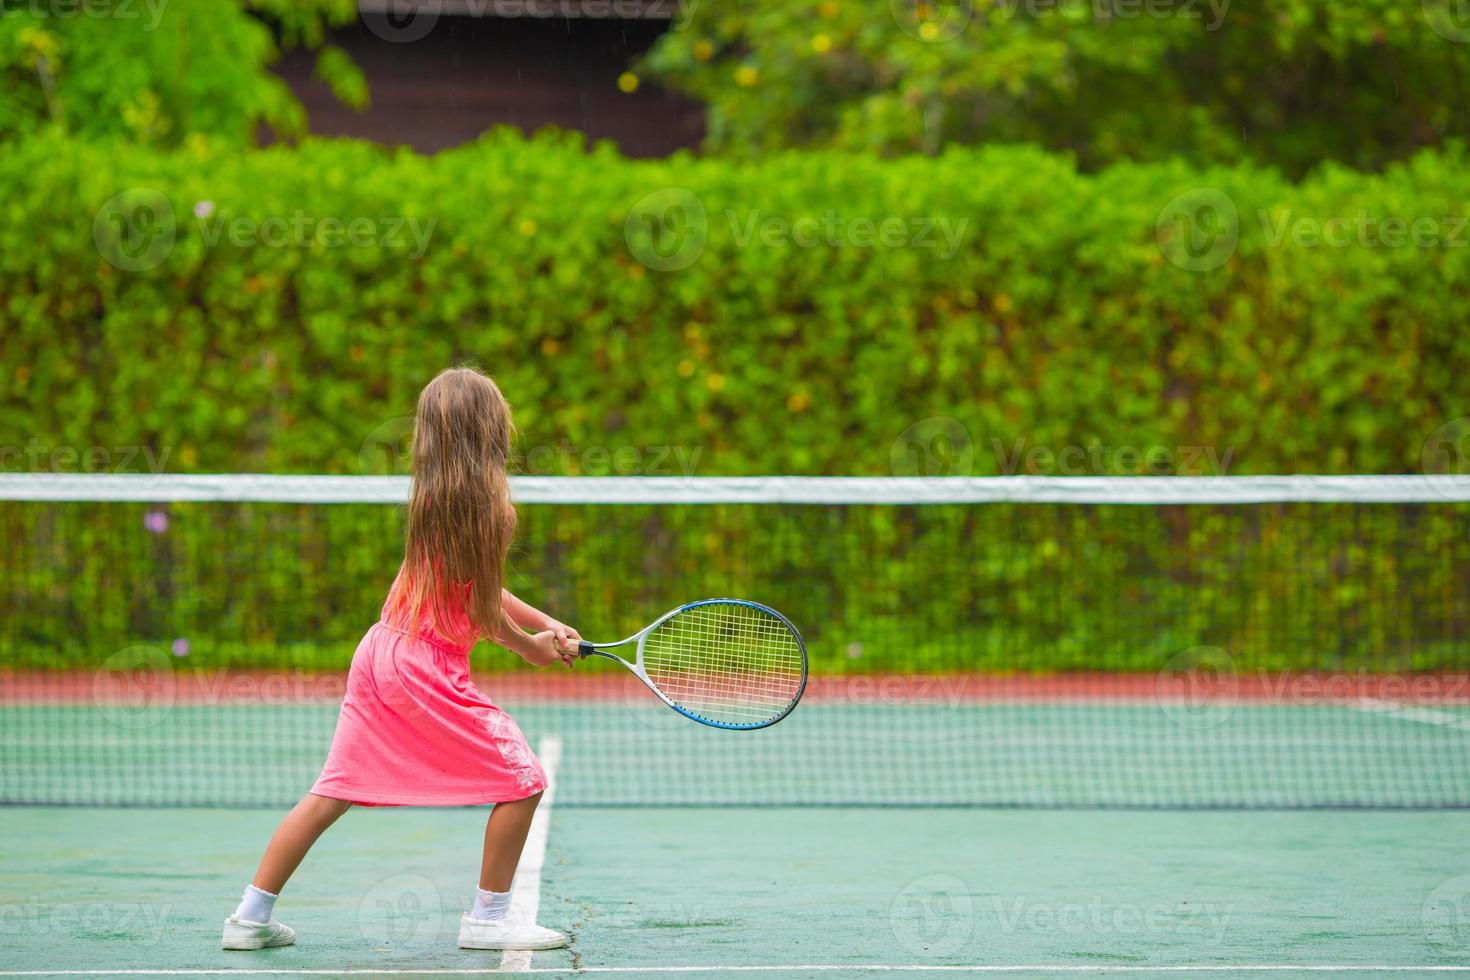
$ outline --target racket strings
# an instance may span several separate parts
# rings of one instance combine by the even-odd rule
[[[669,699],[688,711],[715,722],[740,725],[766,722],[783,714],[799,694],[804,678],[804,657],[799,641],[786,623],[768,611],[735,603],[714,603],[685,610],[668,619],[645,638],[642,663],[651,682]]]

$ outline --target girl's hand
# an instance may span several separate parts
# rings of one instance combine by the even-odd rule
[[[545,667],[560,663],[570,668],[577,658],[577,648],[575,642],[568,644],[559,643],[554,632],[549,629],[529,636],[529,648],[523,655],[524,659],[536,666]]]
[[[582,635],[565,623],[560,623],[547,615],[547,628],[556,639],[557,643],[563,651],[572,651],[572,658],[565,661],[568,668],[579,659],[576,655],[576,646],[582,642]]]
[[[575,655],[578,645],[582,639],[579,633],[574,629],[550,617],[546,617],[545,629],[553,633],[562,650],[569,650]]]

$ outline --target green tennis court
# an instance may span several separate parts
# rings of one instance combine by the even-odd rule
[[[969,703],[907,707],[816,703],[767,733],[743,737],[671,726],[642,702],[606,697],[516,711],[556,778],[516,894],[535,893],[540,921],[571,932],[570,948],[531,955],[458,951],[452,939],[476,867],[482,808],[354,810],[322,840],[283,900],[300,935],[296,946],[252,955],[217,950],[218,923],[279,812],[263,807],[20,806],[5,811],[11,841],[2,872],[8,974],[139,971],[594,971],[719,973],[736,969],[788,976],[971,968],[1019,974],[1263,970],[1282,973],[1470,969],[1470,811],[1270,809],[1272,792],[1339,806],[1373,793],[1462,792],[1467,774],[1454,750],[1470,739],[1464,710],[1427,717],[1347,706],[1296,707],[1219,703],[1190,717],[1179,704]],[[30,784],[70,785],[80,798],[123,787],[106,773],[151,770],[157,781],[126,784],[134,794],[233,792],[259,799],[273,784],[219,771],[220,748],[269,722],[293,750],[272,760],[307,786],[332,718],[321,706],[147,708],[150,726],[128,733],[92,705],[0,709],[7,780],[16,780],[15,759],[35,760]],[[901,804],[928,785],[963,799],[1030,793],[1053,808]],[[1185,810],[1179,805],[1211,806],[1210,793],[1234,793],[1240,810]],[[60,769],[67,741],[93,748]],[[721,805],[667,805],[723,791]],[[732,803],[765,791],[778,806]]]
[[[735,966],[787,977],[970,965],[1031,976],[1096,968],[1141,973],[1184,966],[1187,972],[1265,966],[1290,976],[1315,967],[1348,967],[1336,975],[1373,975],[1382,967],[1456,968],[1469,973],[1470,813],[1342,813],[1018,812],[961,809],[553,808],[541,882],[541,921],[571,931],[570,949],[534,954],[528,969],[651,972],[679,967],[716,975]],[[298,944],[245,957],[217,950],[219,923],[277,815],[263,810],[36,808],[9,810],[6,837],[27,841],[21,853],[8,847],[3,872],[7,973],[78,971],[432,971],[499,970],[502,955],[455,950],[453,936],[474,866],[483,813],[477,810],[354,811],[315,849],[287,897]]]

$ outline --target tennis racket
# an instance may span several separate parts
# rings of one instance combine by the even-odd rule
[[[579,643],[579,657],[595,655],[616,661],[636,676],[665,704],[688,719],[723,730],[755,730],[773,725],[788,715],[802,697],[807,677],[807,656],[802,638],[789,620],[766,605],[738,599],[709,599],[686,604],[665,614],[639,632],[617,643]],[[636,654],[632,663],[608,650],[636,643]]]

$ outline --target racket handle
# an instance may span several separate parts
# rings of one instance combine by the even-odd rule
[[[578,650],[578,655],[581,659],[595,652],[595,645],[585,641],[579,641]]]

